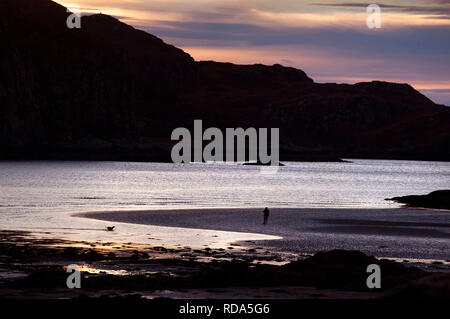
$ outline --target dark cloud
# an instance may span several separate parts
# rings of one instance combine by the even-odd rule
[[[150,27],[140,27],[161,37],[197,40],[218,41],[226,45],[230,41],[243,43],[254,46],[271,45],[311,45],[337,49],[354,50],[363,54],[382,51],[387,53],[406,54],[450,54],[450,26],[412,26],[404,28],[381,29],[373,32],[363,31],[347,28],[320,27],[312,28],[286,27],[281,29],[264,27],[247,24],[195,22],[178,22],[164,21]]]
[[[450,89],[422,89],[424,90],[420,90],[424,92],[435,93],[450,94]]]
[[[440,0],[433,0],[435,3],[444,4],[444,6],[424,6],[402,5],[398,5],[381,3],[377,3],[382,9],[385,8],[391,9],[395,11],[414,13],[438,15],[445,19],[450,19],[450,10],[449,1],[447,0],[441,2]],[[334,7],[343,7],[345,8],[358,7],[366,8],[368,5],[368,3],[342,2],[334,2],[330,3],[310,3],[315,6]]]
[[[448,106],[450,106],[450,89],[422,89],[421,92],[435,102],[441,104]]]
[[[450,1],[448,0],[431,0],[431,2],[436,3],[448,5],[450,5]]]

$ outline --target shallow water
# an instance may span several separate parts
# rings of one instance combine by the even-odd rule
[[[342,207],[373,208],[396,207],[394,203],[384,201],[384,198],[409,194],[422,194],[439,189],[450,188],[450,163],[440,162],[354,160],[354,163],[300,163],[290,162],[273,175],[262,175],[257,167],[220,164],[204,164],[182,165],[162,163],[90,162],[0,162],[0,213],[26,214],[44,211],[61,212],[87,210],[112,210],[129,209],[215,207],[276,206],[330,208]]]
[[[434,190],[450,188],[450,163],[434,162],[375,160],[352,160],[354,163],[305,163],[289,162],[274,175],[262,175],[258,167],[233,164],[189,164],[109,162],[74,162],[32,161],[0,162],[0,228],[7,229],[57,230],[67,232],[75,231],[87,240],[105,236],[102,230],[105,223],[69,216],[70,212],[117,210],[140,210],[162,208],[253,207],[358,208],[392,208],[400,205],[383,200],[389,197],[411,194],[424,194]],[[131,241],[131,234],[137,234],[141,243],[150,229],[136,225],[122,226],[120,235],[116,232],[112,237],[120,237],[121,241]],[[160,228],[150,231],[170,237],[168,229]],[[188,238],[194,234],[186,230],[184,237]],[[203,236],[203,231],[196,232],[194,236]],[[230,239],[225,234],[221,240]],[[173,242],[179,241],[174,235]]]

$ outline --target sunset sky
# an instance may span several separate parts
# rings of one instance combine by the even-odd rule
[[[366,2],[359,0],[194,0],[187,1],[174,0],[65,0],[56,2],[66,6],[78,5],[83,12],[110,14],[139,29],[145,30],[186,51],[197,60],[210,60],[248,64],[258,63],[271,64],[277,63],[302,69],[317,82],[353,83],[363,81],[384,80],[411,84],[436,102],[450,105],[450,0],[386,0],[378,2]],[[372,3],[377,3],[381,7],[382,29],[369,29],[366,25],[366,6]]]

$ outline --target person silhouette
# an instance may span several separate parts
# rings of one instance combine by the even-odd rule
[[[267,224],[268,222],[269,214],[269,210],[266,206],[263,212],[264,214],[264,220],[263,224]]]

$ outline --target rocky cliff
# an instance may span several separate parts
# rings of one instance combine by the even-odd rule
[[[170,132],[178,126],[191,127],[194,119],[203,119],[204,126],[229,127],[280,127],[282,150],[282,159],[320,158],[324,156],[429,159],[450,160],[450,108],[435,104],[408,85],[383,82],[358,83],[354,85],[314,83],[303,71],[278,65],[237,65],[213,62],[196,62],[186,53],[145,32],[137,30],[107,15],[95,15],[82,17],[82,29],[68,29],[66,25],[67,13],[65,8],[49,0],[1,0],[0,5],[0,158],[62,158],[85,159],[168,160],[170,155]]]

